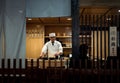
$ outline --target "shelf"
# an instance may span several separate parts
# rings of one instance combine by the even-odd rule
[[[71,38],[71,36],[56,36],[56,38]],[[49,36],[45,36],[45,38],[49,38]]]
[[[63,47],[63,49],[67,49],[70,48],[71,49],[73,47]]]
[[[56,38],[71,38],[73,36],[56,36]],[[81,35],[78,37],[91,37],[91,35]],[[49,38],[49,36],[45,36],[45,38]]]

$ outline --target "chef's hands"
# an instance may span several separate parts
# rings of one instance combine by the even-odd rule
[[[42,52],[39,57],[39,59],[43,58],[45,54],[46,53]]]
[[[43,57],[44,56],[39,56],[38,59],[42,59]]]
[[[59,54],[60,53],[55,53],[54,57],[55,56],[58,56]]]
[[[61,52],[57,52],[56,54],[55,52],[55,56],[58,56],[62,54]]]

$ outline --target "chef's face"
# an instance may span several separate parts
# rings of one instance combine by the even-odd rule
[[[53,43],[56,39],[55,37],[50,37],[50,39]]]

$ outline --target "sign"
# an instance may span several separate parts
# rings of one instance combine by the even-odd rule
[[[109,47],[110,51],[109,50],[110,54],[108,55],[113,56],[117,56],[117,27],[110,27],[109,32],[109,45],[110,49]]]

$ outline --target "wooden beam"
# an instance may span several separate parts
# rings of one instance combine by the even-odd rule
[[[71,0],[71,6],[72,20],[72,54],[73,58],[78,58],[79,52],[79,44],[80,46],[79,37],[79,30],[80,32],[79,28],[80,30],[79,23],[80,23],[79,20],[79,0]]]

